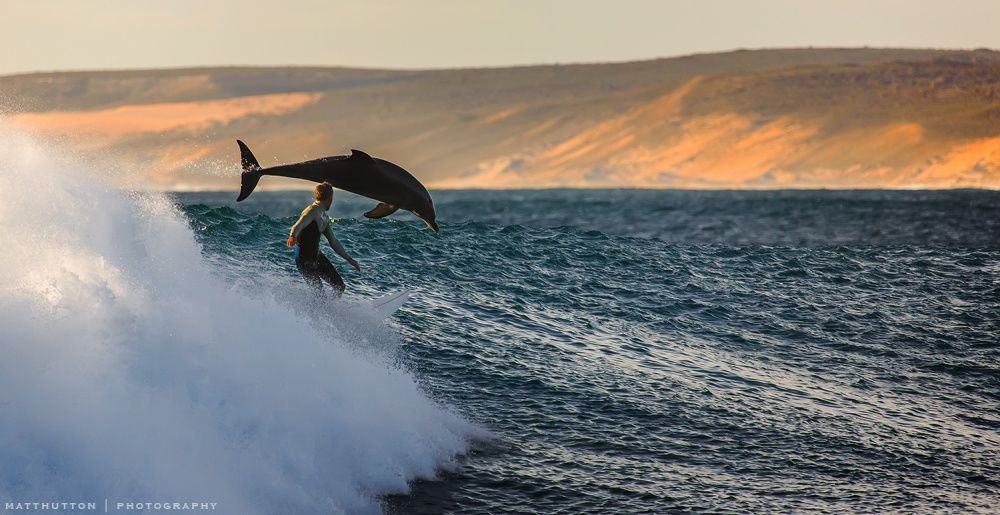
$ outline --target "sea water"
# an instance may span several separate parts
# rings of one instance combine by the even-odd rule
[[[268,513],[386,512],[391,513],[661,513],[675,511],[762,512],[991,512],[1000,502],[1000,193],[984,191],[832,191],[714,192],[608,190],[432,191],[442,232],[435,234],[406,212],[375,221],[359,216],[376,202],[337,191],[332,212],[336,235],[363,268],[359,274],[325,248],[348,284],[343,300],[314,295],[300,278],[283,240],[311,193],[258,191],[238,205],[233,192],[138,195],[105,185],[36,144],[3,144],[0,219],[6,242],[0,285],[0,413],[0,494],[5,498],[205,499],[219,502],[221,512]],[[410,301],[384,324],[355,309],[366,299],[404,288],[414,292]]]
[[[332,209],[337,236],[364,267],[356,274],[330,253],[348,282],[348,296],[368,297],[403,287],[416,293],[390,322],[401,338],[401,360],[429,395],[496,436],[471,448],[458,469],[415,484],[409,495],[387,498],[387,510],[398,512],[661,512],[673,510],[760,511],[991,511],[1000,496],[1000,193],[981,191],[813,191],[731,192],[550,190],[546,191],[433,191],[442,232],[435,235],[409,214],[371,221],[359,216],[375,202],[338,192]],[[245,265],[301,283],[283,241],[299,210],[311,200],[307,188],[297,192],[259,193],[237,205],[232,192],[174,195],[207,259],[239,282]]]

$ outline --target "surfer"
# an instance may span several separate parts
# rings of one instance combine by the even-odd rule
[[[288,247],[298,245],[295,262],[298,269],[309,284],[318,290],[322,288],[322,282],[326,281],[334,288],[338,296],[343,293],[346,285],[334,266],[319,249],[319,239],[321,234],[325,236],[333,250],[359,272],[360,264],[348,254],[341,243],[334,236],[327,212],[332,205],[333,195],[333,188],[330,183],[324,182],[314,188],[315,201],[303,210],[298,220],[292,227],[287,242]]]

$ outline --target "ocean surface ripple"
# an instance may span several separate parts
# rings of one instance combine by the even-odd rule
[[[548,191],[434,191],[442,232],[435,236],[409,214],[373,221],[358,217],[372,202],[338,191],[334,211],[336,234],[364,268],[360,274],[335,261],[348,283],[348,296],[365,297],[404,287],[417,293],[390,321],[403,341],[400,359],[429,395],[495,435],[473,446],[456,469],[413,483],[409,494],[383,497],[383,509],[391,513],[599,512],[604,513],[661,513],[674,510],[740,512],[990,512],[1000,498],[1000,193],[972,191],[932,192],[721,192],[552,190]],[[309,194],[256,192],[249,201],[236,205],[230,193],[188,193],[175,195],[207,259],[221,276],[251,287],[256,273],[278,274],[290,283],[300,282],[283,239]]]

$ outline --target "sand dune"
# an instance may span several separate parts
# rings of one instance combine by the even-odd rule
[[[11,122],[41,133],[86,136],[92,135],[125,136],[146,133],[160,133],[174,131],[200,132],[215,126],[223,126],[239,118],[255,115],[283,115],[303,108],[318,101],[322,95],[315,93],[291,93],[241,97],[223,100],[125,105],[108,109],[84,111],[53,111],[37,113],[21,113],[10,116]]]

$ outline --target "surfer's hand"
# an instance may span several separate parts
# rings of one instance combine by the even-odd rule
[[[287,242],[287,246],[289,247],[293,247],[295,244],[295,237],[293,236],[289,236]]]
[[[352,258],[348,260],[348,263],[352,266],[353,266],[359,273],[361,269],[360,266],[358,262]]]

